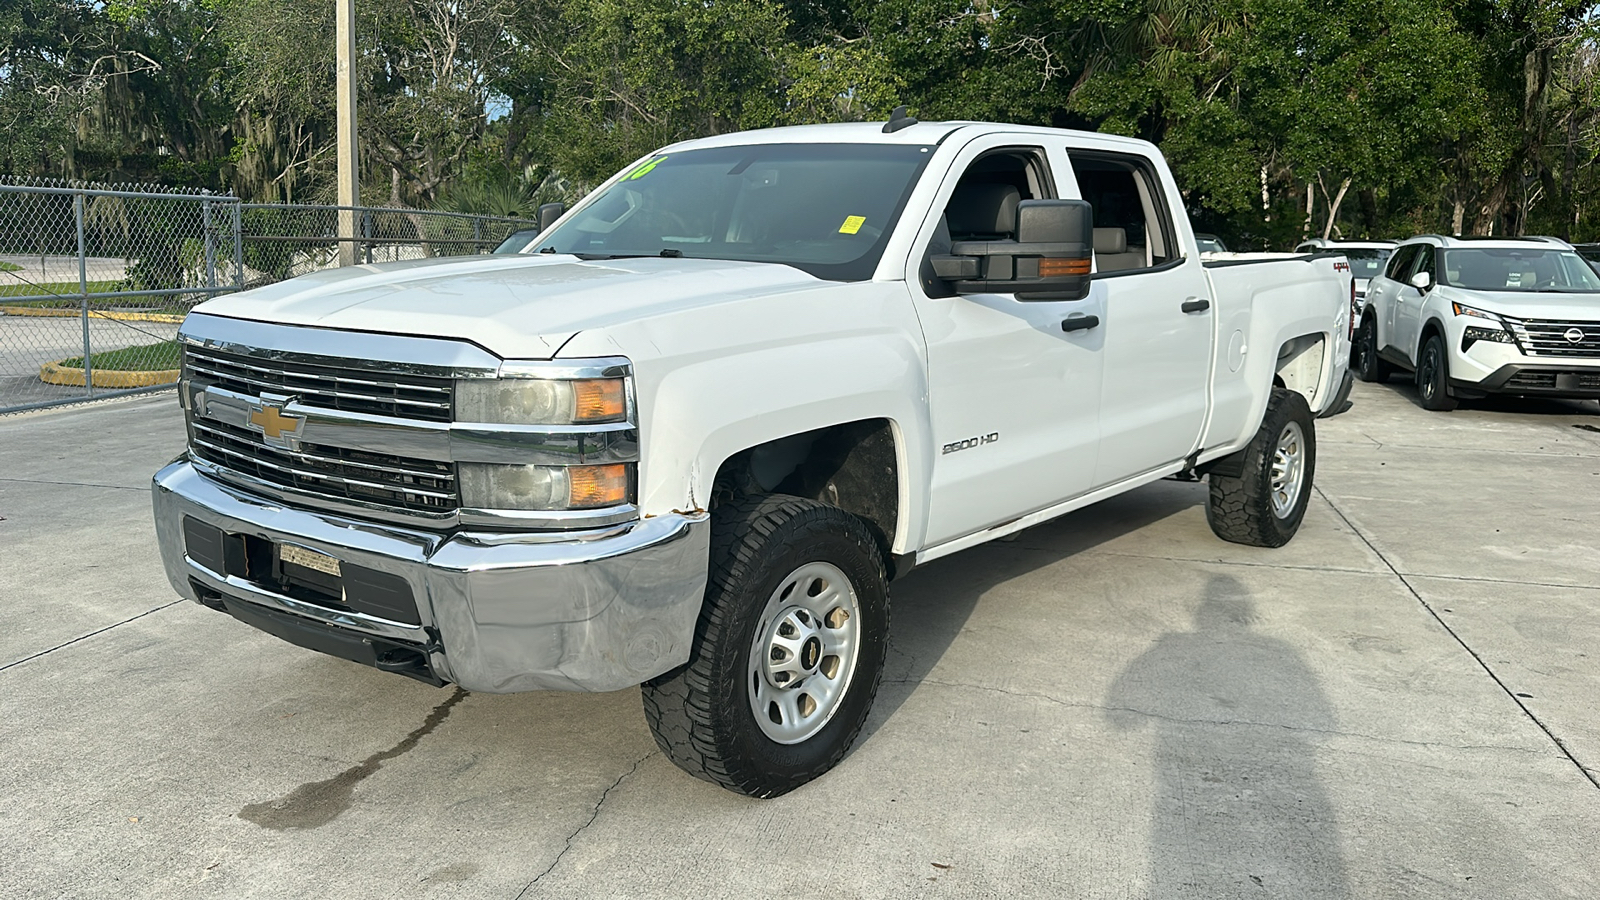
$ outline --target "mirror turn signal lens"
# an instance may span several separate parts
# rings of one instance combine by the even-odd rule
[[[582,509],[605,507],[626,503],[629,498],[629,473],[627,464],[573,466],[567,470],[570,483],[570,499],[569,508]]]
[[[575,396],[574,411],[574,422],[608,422],[624,420],[626,415],[624,380],[619,378],[577,380],[572,383]]]
[[[1058,277],[1085,276],[1090,274],[1091,260],[1086,258],[1081,259],[1067,258],[1049,258],[1039,258],[1039,277]]]

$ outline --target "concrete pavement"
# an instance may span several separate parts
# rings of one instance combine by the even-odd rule
[[[1352,411],[1319,424],[1318,492],[1299,537],[1276,552],[1223,544],[1204,525],[1204,485],[1164,482],[918,570],[896,585],[891,665],[863,741],[832,774],[782,799],[752,802],[685,776],[656,753],[634,693],[471,695],[436,689],[290,646],[174,597],[155,557],[147,476],[182,448],[182,422],[171,394],[0,419],[0,745],[8,752],[0,783],[0,895],[27,897],[1107,897],[1585,898],[1600,895],[1595,835],[1600,832],[1600,650],[1600,419],[1594,404],[1501,404],[1440,415],[1419,410],[1409,387],[1357,385]]]

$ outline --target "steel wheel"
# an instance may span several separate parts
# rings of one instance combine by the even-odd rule
[[[1298,422],[1289,421],[1280,433],[1273,455],[1271,467],[1271,500],[1274,513],[1279,519],[1285,519],[1296,509],[1304,483],[1305,465],[1305,436]]]
[[[767,737],[779,744],[798,744],[813,736],[829,722],[847,693],[857,666],[861,619],[857,594],[846,575],[831,563],[815,562],[803,565],[784,578],[769,599],[759,619],[747,674],[749,700],[758,726]]]

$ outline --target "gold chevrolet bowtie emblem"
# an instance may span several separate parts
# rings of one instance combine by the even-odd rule
[[[297,431],[304,419],[283,415],[280,407],[264,404],[259,408],[250,412],[249,423],[259,428],[267,438],[275,440],[281,439],[284,433],[292,433]]]

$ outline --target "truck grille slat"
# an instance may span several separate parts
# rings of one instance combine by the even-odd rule
[[[381,477],[412,478],[454,482],[454,475],[447,465],[424,462],[419,466],[414,461],[399,457],[384,457],[385,463],[366,462],[338,455],[326,455],[305,449],[291,450],[262,445],[255,433],[228,428],[207,420],[197,420],[192,424],[197,429],[221,440],[245,440],[265,451],[297,460],[309,466],[331,470],[338,467],[353,467],[376,473]],[[352,454],[347,450],[333,450],[335,454]]]
[[[448,378],[425,375],[355,371],[337,365],[260,359],[192,345],[185,348],[185,367],[194,375],[240,393],[259,396],[263,392],[291,395],[308,404],[343,411],[403,417],[427,421],[449,422],[454,383]]]
[[[272,484],[365,503],[380,503],[408,510],[438,512],[453,511],[459,504],[453,474],[447,464],[440,464],[440,471],[432,477],[352,469],[341,461],[325,461],[327,457],[307,458],[293,451],[266,446],[252,432],[224,427],[197,428],[191,438],[191,451],[204,461]],[[413,464],[428,465],[428,461],[412,460]]]

